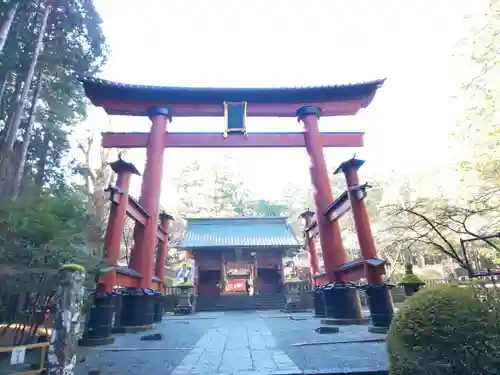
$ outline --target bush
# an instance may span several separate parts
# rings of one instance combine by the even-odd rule
[[[498,309],[493,309],[480,299],[471,287],[462,287],[452,284],[445,284],[427,288],[408,298],[403,306],[394,316],[387,338],[391,375],[401,375],[464,374],[473,375],[500,374],[500,324],[498,318]]]

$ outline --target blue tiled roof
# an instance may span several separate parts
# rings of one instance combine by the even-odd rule
[[[184,237],[176,247],[182,249],[216,248],[229,247],[276,247],[297,248],[301,245],[287,222],[287,218],[283,217],[240,217],[238,218],[195,218],[187,219],[187,228]]]

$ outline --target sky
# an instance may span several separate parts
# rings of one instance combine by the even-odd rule
[[[362,174],[380,176],[442,170],[452,156],[447,150],[447,141],[460,110],[452,97],[458,93],[460,78],[460,60],[455,54],[457,41],[466,36],[469,27],[466,16],[477,9],[482,2],[478,0],[376,0],[287,0],[198,1],[194,0],[95,0],[111,51],[109,60],[102,73],[101,78],[134,84],[211,87],[265,87],[326,85],[361,82],[382,78],[388,78],[369,108],[352,117],[321,118],[320,128],[324,131],[365,131],[365,147],[361,149],[327,149],[325,155],[329,167],[335,167],[354,153],[367,160]],[[186,165],[196,159],[218,161],[230,155],[235,159],[233,164],[255,195],[263,198],[278,199],[286,186],[293,184],[305,186],[309,184],[308,157],[304,149],[196,150],[167,150],[165,160],[162,205],[168,207],[175,201],[175,186],[172,181]],[[84,128],[91,128],[99,132],[111,128],[115,131],[149,131],[150,122],[147,118],[107,117],[101,109],[92,109]],[[224,118],[174,119],[168,131],[224,131]],[[294,119],[252,118],[247,121],[248,131],[301,131],[300,126]],[[126,158],[141,169],[145,160],[145,150],[131,150]],[[140,178],[133,181],[132,192],[139,192]]]

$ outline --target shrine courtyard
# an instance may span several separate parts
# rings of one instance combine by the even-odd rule
[[[87,375],[91,371],[98,371],[102,374],[111,375],[133,374],[138,375],[163,374],[179,375],[198,374],[341,374],[387,374],[387,357],[384,339],[386,335],[370,333],[365,325],[340,326],[340,332],[333,334],[321,334],[314,332],[321,322],[310,313],[285,314],[279,311],[228,311],[224,312],[200,312],[187,316],[166,316],[151,333],[162,333],[162,339],[155,341],[140,340],[146,333],[117,335],[114,344],[96,348],[82,349],[76,375]]]
[[[104,244],[104,262],[112,267],[112,271],[98,279],[98,289],[83,340],[87,345],[115,341],[80,354],[77,374],[85,375],[92,371],[103,374],[262,374],[337,373],[366,374],[387,373],[387,358],[383,334],[369,333],[369,327],[386,333],[394,312],[389,283],[384,282],[385,262],[378,257],[365,204],[367,185],[360,182],[358,170],[365,162],[354,157],[340,164],[334,173],[344,175],[347,189],[334,199],[323,149],[327,147],[363,147],[363,132],[324,133],[319,130],[319,117],[352,116],[369,106],[384,79],[356,84],[297,88],[214,88],[170,87],[131,85],[108,81],[94,77],[80,77],[87,97],[95,106],[103,108],[108,115],[149,117],[151,124],[150,133],[102,133],[102,148],[146,148],[146,163],[142,176],[141,193],[138,201],[129,194],[131,177],[141,173],[134,165],[121,159],[109,164],[117,176],[116,185],[108,188],[112,204]],[[187,228],[179,244],[169,244],[171,215],[159,209],[166,148],[270,148],[302,148],[310,161],[310,174],[314,198],[314,211],[306,210],[299,218],[304,220],[303,241],[298,240],[284,218],[186,218]],[[185,317],[162,317],[161,304],[150,296],[162,291],[168,245],[184,251],[195,261],[192,282],[196,313]],[[318,288],[315,310],[333,325],[346,323],[334,334],[316,333],[322,321],[306,313],[287,314],[280,311],[298,303],[290,297],[285,306],[283,254],[304,245],[308,253],[311,272],[310,289]],[[167,125],[178,117],[224,117],[226,125],[224,133],[200,133],[170,132]],[[246,117],[276,117],[296,120],[304,126],[301,132],[257,133],[248,131]],[[359,258],[349,262],[343,247],[339,217],[352,210],[360,249]],[[127,267],[118,267],[126,216],[134,220],[134,244]],[[364,325],[368,311],[362,311],[357,286],[362,279],[367,304],[372,314],[371,327]],[[111,336],[112,331],[129,332],[145,331],[153,328],[153,332]],[[119,311],[115,311],[114,294],[118,289],[121,295]],[[191,311],[191,303],[183,297],[179,304]],[[317,247],[322,249],[323,271],[318,260]],[[156,332],[158,340],[140,340]]]

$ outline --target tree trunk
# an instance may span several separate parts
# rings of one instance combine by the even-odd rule
[[[24,81],[21,75],[17,74],[15,78],[14,89],[10,97],[10,101],[7,101],[8,96],[4,96],[4,100],[0,103],[0,119],[5,119],[5,125],[0,131],[0,139],[4,142],[9,126],[10,120],[12,119],[14,106],[10,104],[16,101],[16,100],[20,95],[22,88],[22,82]]]
[[[38,149],[37,147],[37,153],[39,157],[37,164],[37,171],[35,177],[35,183],[39,188],[43,187],[44,178],[47,161],[46,163],[49,146],[51,138],[51,133],[53,124],[47,123],[45,127],[42,143]]]
[[[4,94],[6,90],[8,81],[9,75],[10,72],[7,70],[5,70],[2,75],[1,79],[0,90],[0,103],[2,103]],[[0,114],[1,116],[1,111]]]
[[[12,3],[7,13],[7,16],[5,20],[0,29],[0,55],[2,55],[3,49],[7,40],[8,35],[11,27],[13,23],[17,10],[19,6],[19,1],[15,0],[12,0]]]
[[[38,37],[25,81],[23,87],[21,95],[16,105],[14,116],[10,124],[5,142],[3,146],[3,150],[5,154],[9,154],[13,149],[17,135],[18,130],[21,122],[24,109],[24,103],[28,95],[34,75],[39,56],[42,50],[44,37],[47,26],[48,17],[50,13],[50,6],[46,3]]]
[[[25,167],[27,154],[31,138],[31,135],[35,121],[38,98],[40,93],[43,78],[43,74],[41,71],[39,72],[36,87],[33,95],[27,127],[23,138],[23,142],[20,154],[20,161],[16,173],[13,186],[11,200],[17,200],[19,196],[20,192],[22,178],[24,174]]]

